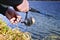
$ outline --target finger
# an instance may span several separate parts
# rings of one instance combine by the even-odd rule
[[[16,24],[20,21],[21,21],[21,16],[17,16],[17,18],[13,19],[15,25]]]
[[[16,18],[11,18],[10,21],[13,25]]]
[[[22,17],[21,19],[21,16],[17,16],[17,22],[21,21]]]
[[[25,9],[20,10],[23,12],[28,12],[29,10],[29,8],[25,8]]]
[[[17,24],[19,22],[16,21],[13,23]]]
[[[19,22],[20,20],[19,21],[18,17],[16,21]]]
[[[27,9],[25,8],[20,10],[22,12],[27,12]]]

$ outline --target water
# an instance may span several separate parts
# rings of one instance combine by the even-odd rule
[[[49,17],[41,14],[30,12],[29,12],[28,16],[29,14],[29,18],[31,16],[35,18],[36,21],[35,24],[29,27],[25,26],[24,24],[18,23],[18,28],[19,26],[20,30],[26,32],[26,31],[30,32],[33,39],[36,40],[40,40],[45,37],[48,36],[48,35],[53,33],[53,32],[58,35],[59,34],[60,36],[60,2],[48,2],[36,1],[38,2],[35,1],[31,2],[33,1],[28,2],[30,3],[30,7],[34,8],[38,10],[42,13],[44,14],[48,14],[54,16],[54,19],[53,17]],[[3,16],[3,19],[8,25],[9,26],[13,28],[17,26],[12,24],[11,24],[7,18]],[[25,14],[20,12],[19,14],[23,17],[24,20]],[[1,16],[2,16],[2,15],[1,14]],[[5,19],[6,19],[6,20],[5,21]],[[56,31],[53,31],[54,30]]]

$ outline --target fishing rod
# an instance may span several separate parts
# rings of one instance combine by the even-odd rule
[[[31,7],[30,6],[29,11],[41,14],[49,17],[54,17],[52,15],[46,14],[43,13],[38,10]]]
[[[28,12],[26,12],[25,19],[23,22],[20,23],[24,23],[26,26],[30,26],[35,23],[35,19],[32,17],[28,18]],[[37,10],[33,8],[29,8],[29,11],[41,14],[49,17],[54,17],[52,15],[44,14]]]

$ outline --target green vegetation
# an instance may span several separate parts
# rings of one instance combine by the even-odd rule
[[[0,40],[31,40],[31,37],[29,33],[27,32],[23,32],[16,28],[13,29],[7,26],[5,22],[3,22],[0,18]]]

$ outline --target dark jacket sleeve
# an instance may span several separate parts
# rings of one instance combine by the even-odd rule
[[[3,6],[5,5],[0,4],[0,13],[4,15],[5,15],[5,13],[8,7]]]
[[[4,6],[4,5],[13,6],[15,8],[17,5],[22,3],[24,1],[22,0],[1,0],[0,3],[0,13],[4,14],[4,13],[7,9],[8,8]],[[3,5],[2,5],[2,4],[3,4]]]

